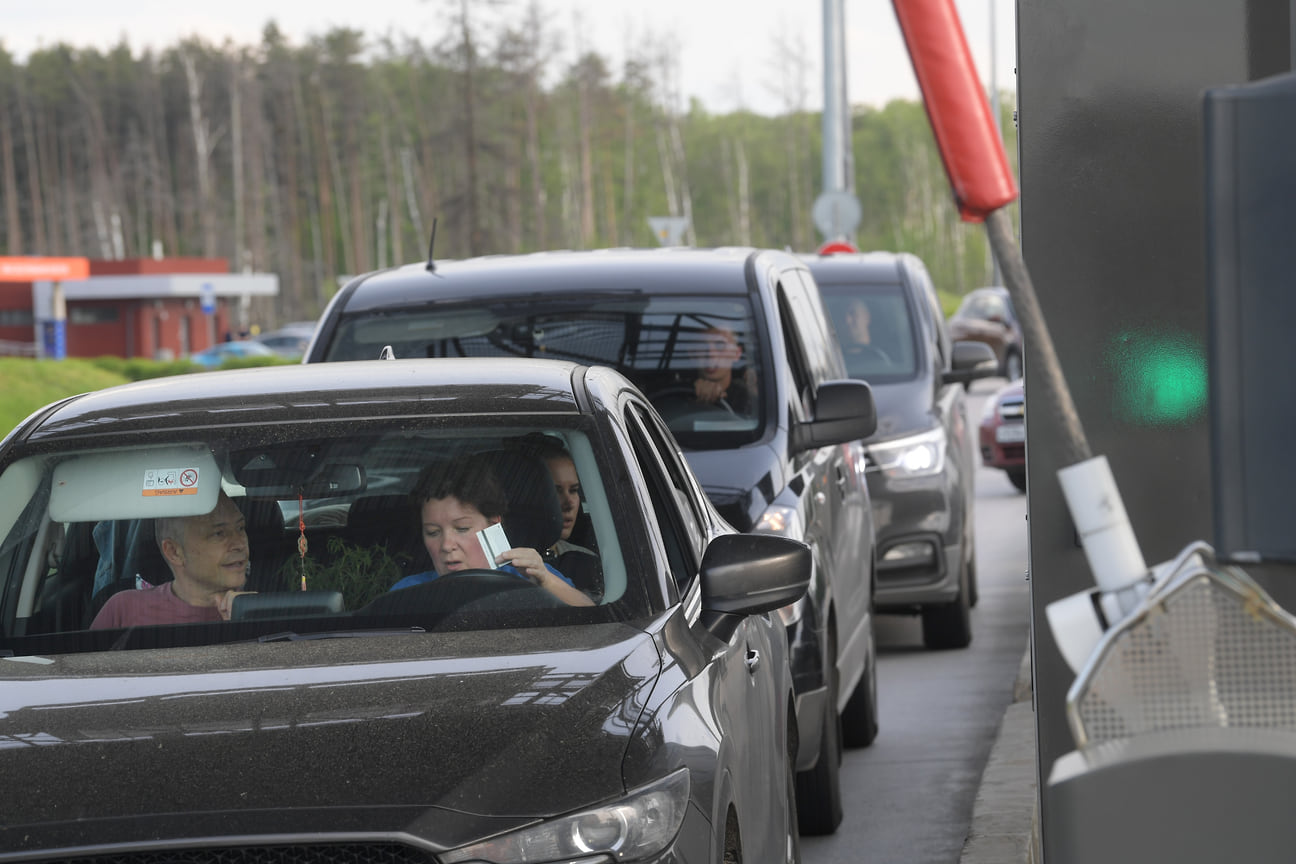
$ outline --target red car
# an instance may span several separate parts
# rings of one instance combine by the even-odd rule
[[[1025,418],[1024,393],[1023,381],[1019,380],[1003,386],[994,396],[987,400],[979,425],[979,438],[982,461],[985,466],[1004,470],[1015,487],[1021,491],[1026,491]]]

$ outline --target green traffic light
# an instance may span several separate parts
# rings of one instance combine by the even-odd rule
[[[1172,426],[1189,424],[1204,414],[1208,399],[1208,377],[1205,353],[1200,343],[1187,333],[1166,328],[1156,330],[1126,331],[1116,334],[1109,344],[1106,360],[1113,373],[1113,412],[1116,419],[1139,426]]]

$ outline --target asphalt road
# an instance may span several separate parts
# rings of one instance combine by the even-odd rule
[[[844,820],[834,836],[801,838],[805,864],[957,864],[970,823],[977,788],[1004,711],[1012,699],[1013,686],[1029,635],[1026,496],[1016,491],[1001,471],[980,468],[977,475],[976,546],[980,600],[973,612],[973,640],[969,649],[935,652],[923,650],[917,617],[881,616],[878,627],[880,732],[871,748],[846,751],[842,769]],[[975,384],[970,395],[970,421],[977,423],[983,400],[1003,382],[994,378]]]

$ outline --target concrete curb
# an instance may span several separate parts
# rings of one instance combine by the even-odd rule
[[[960,860],[961,864],[1039,864],[1042,860],[1038,827],[1038,791],[1037,787],[1035,723],[1029,649],[1023,659],[1014,687],[1014,701],[1006,710],[995,742],[990,753],[976,798],[970,827]]]

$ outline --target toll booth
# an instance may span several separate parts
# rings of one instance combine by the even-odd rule
[[[1209,89],[1254,82],[1290,71],[1293,64],[1293,4],[1288,0],[1143,0],[1137,3],[1070,0],[1017,6],[1018,108],[1022,250],[1093,453],[1107,456],[1147,562],[1167,561],[1194,539],[1215,539],[1214,509],[1220,478],[1213,473],[1208,383],[1208,313],[1203,96]],[[1031,346],[1027,344],[1028,472],[1033,681],[1036,704],[1039,788],[1044,790],[1055,763],[1076,746],[1066,718],[1066,697],[1075,678],[1049,631],[1046,606],[1094,585],[1055,473],[1065,465],[1058,418],[1031,413]],[[1067,800],[1041,795],[1040,830],[1045,858],[1078,836],[1066,813]],[[1296,608],[1296,573],[1287,565],[1265,565],[1247,568],[1285,610]],[[1274,398],[1290,400],[1290,369],[1272,370],[1285,386]],[[1289,777],[1268,777],[1277,789]],[[1245,859],[1246,841],[1234,850]]]

